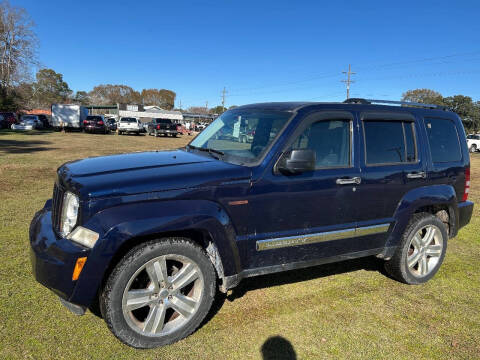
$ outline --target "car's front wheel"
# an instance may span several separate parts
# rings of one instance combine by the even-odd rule
[[[385,263],[385,267],[388,273],[399,281],[409,284],[419,284],[424,283],[431,279],[439,269],[446,254],[448,234],[445,225],[438,217],[425,213],[418,213],[413,216],[402,237],[401,243],[393,257]]]
[[[470,153],[475,153],[477,151],[477,147],[476,144],[472,144],[469,149],[470,151]]]
[[[185,238],[166,238],[141,244],[129,251],[113,270],[107,281],[100,298],[102,314],[108,326],[115,336],[128,345],[138,348],[152,348],[173,343],[189,335],[198,327],[209,311],[216,291],[216,276],[213,266],[204,250],[196,244]]]

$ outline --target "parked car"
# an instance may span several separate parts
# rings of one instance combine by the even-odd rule
[[[173,343],[189,335],[202,323],[210,309],[217,289],[224,292],[237,286],[243,278],[373,255],[384,260],[387,273],[405,284],[423,284],[434,276],[443,262],[449,240],[470,221],[474,204],[468,200],[470,185],[470,160],[462,122],[455,113],[437,106],[398,102],[399,106],[374,105],[380,100],[349,99],[347,103],[267,103],[242,106],[225,112],[183,149],[90,158],[67,163],[59,168],[52,198],[35,216],[30,227],[33,273],[39,282],[56,293],[67,308],[79,315],[98,302],[110,330],[124,343],[139,348],[150,348]],[[255,132],[251,143],[240,142],[240,130],[243,126]],[[231,132],[229,137],[217,139],[217,132]],[[414,290],[421,297],[422,289]]]
[[[43,128],[47,129],[52,127],[47,116],[43,114],[38,114],[40,115],[37,115],[39,120],[42,122]]]
[[[206,124],[202,123],[200,123],[195,126],[196,127],[196,131],[202,132],[200,131],[202,131],[206,128]]]
[[[43,128],[43,124],[41,120],[39,119],[37,115],[22,115],[19,124],[15,124],[11,125],[11,129],[16,130],[30,130],[41,129]]]
[[[107,129],[108,127],[109,131],[116,131],[117,129],[117,123],[115,119],[113,118],[108,118],[107,120],[106,118]]]
[[[187,129],[185,125],[178,123],[176,124],[177,128],[177,133],[180,135],[191,135],[192,133],[193,132],[189,129]]]
[[[142,123],[137,118],[131,117],[122,117],[119,122],[118,127],[118,133],[121,135],[125,133],[130,133],[137,134],[137,135],[144,132]]]
[[[85,132],[94,133],[101,133],[106,134],[110,131],[109,130],[107,126],[103,115],[89,115],[83,122],[83,127]]]
[[[4,128],[11,128],[12,125],[17,123],[18,121],[17,114],[14,112],[0,112],[0,114],[3,118],[4,119],[3,124]]]
[[[160,135],[168,136],[169,135],[176,137],[178,134],[177,125],[170,119],[165,119],[157,118],[152,120],[152,122],[148,123],[148,134],[156,137]]]
[[[480,150],[480,134],[469,134],[467,137],[467,143],[469,150],[471,153],[475,153],[476,151]]]

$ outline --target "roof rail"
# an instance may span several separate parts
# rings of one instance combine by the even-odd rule
[[[344,103],[355,104],[389,104],[407,106],[412,106],[433,109],[437,109],[447,111],[451,110],[446,106],[433,104],[429,104],[414,102],[401,101],[383,100],[368,99],[358,98],[345,99]]]

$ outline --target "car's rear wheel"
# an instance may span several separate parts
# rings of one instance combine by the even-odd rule
[[[214,269],[206,253],[201,247],[185,238],[166,238],[142,244],[130,250],[114,269],[108,279],[100,298],[100,303],[104,319],[115,336],[128,345],[139,348],[152,348],[173,343],[189,335],[198,327],[209,311],[216,291],[216,278]]]
[[[470,151],[470,153],[475,153],[477,151],[477,147],[476,144],[472,144],[469,149]]]
[[[418,213],[413,216],[402,237],[401,243],[393,257],[389,260],[385,262],[385,268],[390,275],[400,281],[409,284],[419,284],[424,283],[431,279],[439,269],[446,254],[448,234],[444,223],[438,218],[430,214],[424,213]]]

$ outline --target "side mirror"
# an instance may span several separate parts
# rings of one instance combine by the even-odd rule
[[[277,166],[278,171],[284,174],[298,174],[315,170],[316,157],[316,153],[312,150],[308,149],[295,149],[297,150],[292,150],[283,154]]]

